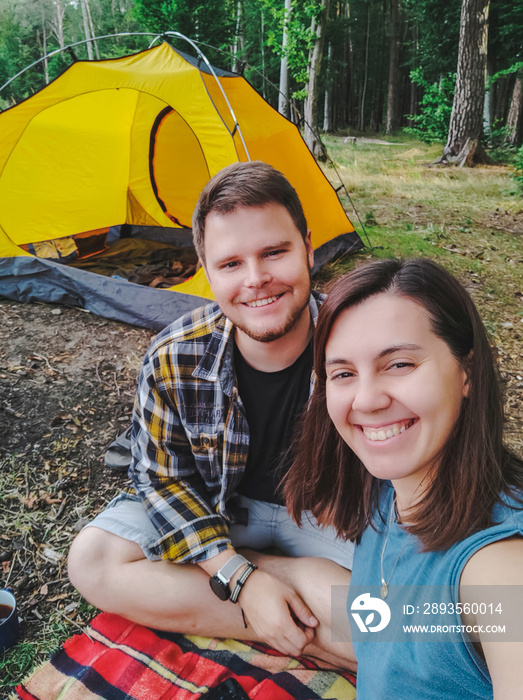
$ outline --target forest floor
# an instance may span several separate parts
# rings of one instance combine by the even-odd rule
[[[134,391],[141,360],[154,333],[68,307],[0,301],[0,584],[11,587],[18,600],[22,640],[0,659],[0,700],[7,697],[9,690],[66,638],[82,630],[97,611],[84,602],[67,581],[66,553],[78,529],[127,483],[126,476],[104,467],[103,456],[107,445],[129,425]],[[327,146],[355,203],[373,247],[323,268],[315,282],[319,288],[328,288],[329,281],[364,258],[423,255],[441,262],[462,280],[473,295],[488,328],[497,356],[505,393],[508,445],[523,456],[523,199],[510,177],[510,166],[494,166],[465,170],[425,167],[434,157],[434,150],[416,141],[391,149],[376,143],[346,143],[342,135],[327,137]],[[329,178],[337,186],[334,168],[324,168]],[[349,202],[344,202],[352,220],[360,228]]]

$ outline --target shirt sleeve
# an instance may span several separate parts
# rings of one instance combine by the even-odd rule
[[[199,562],[212,557],[222,551],[232,548],[227,520],[212,510],[205,481],[197,470],[189,441],[181,422],[174,398],[174,392],[165,388],[170,384],[174,387],[174,376],[166,380],[170,362],[165,366],[155,358],[147,355],[144,361],[138,385],[133,414],[132,449],[133,458],[130,473],[135,490],[142,499],[148,514],[161,536],[152,549],[157,555],[174,562]]]

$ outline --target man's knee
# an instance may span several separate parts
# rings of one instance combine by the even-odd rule
[[[92,590],[102,585],[104,579],[115,566],[144,558],[144,554],[137,544],[96,527],[88,527],[81,531],[72,544],[68,558],[68,572],[71,583],[86,597],[90,599]]]

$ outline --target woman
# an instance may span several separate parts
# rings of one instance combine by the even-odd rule
[[[514,613],[521,611],[523,584],[523,463],[502,445],[503,414],[495,367],[484,326],[467,292],[452,276],[430,260],[385,260],[364,265],[337,281],[321,309],[315,336],[316,387],[302,427],[297,456],[283,487],[290,512],[298,522],[302,511],[309,508],[323,525],[334,525],[340,535],[357,542],[350,589],[374,586],[379,608],[387,598],[393,614],[404,611],[394,607],[392,590],[414,591],[445,590],[445,624],[456,633],[446,635],[444,644],[428,644],[426,638],[398,636],[392,643],[378,643],[370,633],[353,637],[358,666],[358,700],[407,699],[523,698],[523,628],[509,631],[502,645],[491,636],[468,637],[460,628],[475,629],[488,618],[480,618],[479,593],[469,584],[485,584],[491,606],[494,591],[512,591],[503,606],[512,604]],[[496,622],[494,608],[487,622]]]

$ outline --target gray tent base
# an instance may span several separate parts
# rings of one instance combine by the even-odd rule
[[[20,256],[9,258],[0,258],[0,298],[23,302],[43,302],[83,308],[99,316],[158,331],[182,315],[206,303],[205,299],[176,291],[156,289],[115,278],[102,276],[88,271],[31,256]],[[344,253],[357,251],[364,246],[355,231],[332,239],[315,251],[314,273],[325,263]]]

